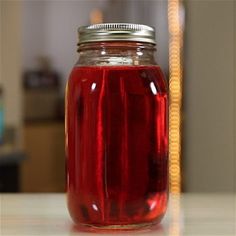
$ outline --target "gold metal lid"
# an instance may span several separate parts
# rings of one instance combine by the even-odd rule
[[[104,23],[102,24],[97,24],[86,26],[79,27],[78,32],[79,37],[79,41],[78,44],[86,43],[90,42],[113,41],[128,41],[143,42],[147,43],[156,44],[155,39],[155,29],[152,27],[145,25],[140,24],[120,23]]]

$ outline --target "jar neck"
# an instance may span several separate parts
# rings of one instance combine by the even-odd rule
[[[156,50],[155,45],[148,43],[128,42],[122,41],[124,42],[97,42],[80,44],[78,48],[79,59],[76,65],[79,66],[101,66],[108,65],[106,66],[121,65],[156,65],[155,54]]]

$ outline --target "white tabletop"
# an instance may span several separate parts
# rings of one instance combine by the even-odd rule
[[[135,232],[119,232],[118,235],[153,235],[157,236],[162,235],[180,236],[185,235],[208,235],[236,236],[236,196],[231,194],[183,194],[180,196],[170,196],[168,211],[164,219],[160,225],[154,229]],[[67,235],[76,235],[85,236],[92,235],[92,233],[78,232],[71,221],[67,211],[65,194],[0,194],[1,210],[1,220],[0,235],[4,236],[9,235],[25,236],[46,235],[60,236]],[[110,232],[105,235],[115,235]]]

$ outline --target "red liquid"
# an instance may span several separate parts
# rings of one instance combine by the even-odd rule
[[[100,226],[139,224],[151,222],[159,222],[166,210],[168,195],[168,127],[167,88],[159,66],[94,66],[92,67],[75,67],[71,74],[67,90],[66,136],[67,144],[67,179],[68,205],[71,216],[76,223]]]

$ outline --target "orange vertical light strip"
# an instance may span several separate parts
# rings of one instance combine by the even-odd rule
[[[103,14],[101,10],[99,9],[93,9],[90,13],[90,23],[92,24],[96,24],[103,23]]]
[[[180,13],[181,7],[181,0],[168,0],[168,13],[169,35],[169,64],[170,78],[169,89],[170,93],[169,96],[170,100],[169,115],[169,163],[170,187],[170,192],[176,194],[181,193],[181,170],[180,165],[181,143],[181,132],[180,128],[181,124],[181,115],[182,93],[182,69],[181,56],[183,36],[183,30],[182,30]]]

